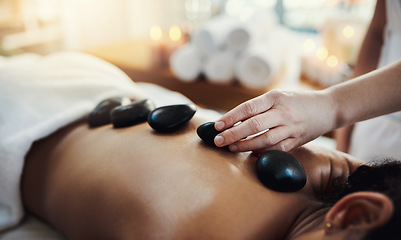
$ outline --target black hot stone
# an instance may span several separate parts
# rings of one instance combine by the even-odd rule
[[[222,131],[217,131],[214,127],[215,122],[208,122],[203,124],[197,128],[197,133],[200,138],[206,143],[212,146],[213,146],[217,147],[214,142],[214,137]],[[225,148],[226,149],[228,149],[227,145]]]
[[[104,125],[111,123],[110,114],[111,110],[117,106],[126,105],[132,102],[131,101],[130,99],[126,97],[116,97],[112,98],[106,99],[99,103],[95,108],[89,115],[87,119],[87,121],[90,127],[96,127]]]
[[[155,109],[155,106],[152,100],[147,99],[140,101],[134,102],[128,105],[116,107],[110,112],[110,117],[114,127],[117,128],[126,127],[138,124],[146,121],[148,116],[151,111]]]
[[[261,154],[256,163],[256,172],[259,179],[266,187],[272,190],[282,192],[294,192],[299,190],[303,188],[306,183],[306,175],[305,171],[303,167],[297,159],[289,153],[277,150],[271,150]]]
[[[191,104],[181,104],[179,105],[172,105],[160,107],[155,109],[149,114],[148,118],[148,122],[151,127],[158,132],[165,133],[173,132],[177,130],[184,124],[192,118],[196,111],[195,105]]]

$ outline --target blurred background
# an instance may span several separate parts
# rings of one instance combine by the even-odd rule
[[[165,28],[175,25],[192,30],[196,30],[203,23],[214,16],[221,14],[227,14],[245,19],[256,12],[263,11],[267,14],[277,14],[281,24],[297,31],[320,31],[328,19],[338,17],[339,19],[347,17],[366,22],[370,20],[374,7],[375,1],[369,0],[307,0],[303,1],[291,0],[150,0],[146,1],[134,0],[0,0],[0,48],[3,55],[24,51],[33,51],[45,53],[62,49],[77,50],[114,43],[127,39],[147,37],[151,28],[156,25]]]
[[[266,90],[274,77],[279,75],[283,78],[281,69],[286,68],[287,78],[296,78],[300,76],[321,87],[326,87],[345,80],[350,76],[363,37],[373,14],[376,0],[172,0],[0,0],[0,55],[10,56],[26,52],[44,54],[66,50],[84,51],[100,56],[125,70],[131,61],[135,63],[131,68],[141,65],[149,67],[149,63],[141,64],[150,54],[152,69],[169,69],[176,79],[186,82],[192,82],[204,77],[214,84],[236,84],[245,88]],[[143,48],[150,49],[145,54]]]

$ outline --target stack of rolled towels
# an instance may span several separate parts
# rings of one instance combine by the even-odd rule
[[[239,18],[222,15],[210,19],[197,31],[192,33],[190,41],[173,52],[170,58],[170,66],[172,71],[178,79],[187,82],[196,81],[201,74],[206,76],[207,81],[218,84],[229,84],[237,81],[245,87],[252,88],[260,88],[267,87],[283,65],[283,52],[284,46],[276,19],[275,15],[266,13],[262,15],[256,15],[243,22]]]

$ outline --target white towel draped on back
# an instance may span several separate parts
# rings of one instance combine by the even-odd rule
[[[116,96],[126,96],[134,98],[141,98],[139,91],[133,82],[121,71],[112,65],[92,56],[81,53],[58,53],[44,57],[33,54],[9,58],[0,58],[0,153],[0,231],[14,225],[20,221],[23,215],[19,186],[25,156],[34,141],[47,136],[58,129],[72,122],[83,118],[103,99]]]

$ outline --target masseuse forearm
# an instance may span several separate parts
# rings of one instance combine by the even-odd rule
[[[335,125],[336,128],[348,125],[360,121],[401,110],[401,60],[393,64],[346,82],[329,88],[322,91],[326,92],[326,96],[331,99],[332,106],[337,115]]]
[[[377,69],[379,60],[381,53],[381,47],[382,49],[384,39],[383,38],[386,21],[385,1],[378,1],[376,7],[374,15],[370,24],[368,28],[364,39],[362,43],[356,63],[353,72],[353,77],[357,77]]]

